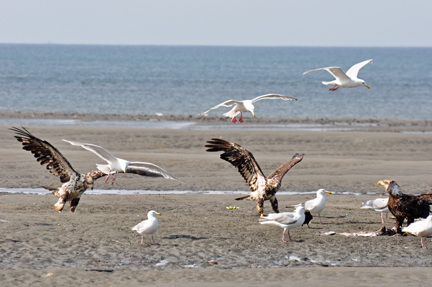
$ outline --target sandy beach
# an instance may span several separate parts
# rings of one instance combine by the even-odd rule
[[[360,210],[361,202],[384,195],[384,189],[376,184],[379,179],[395,179],[406,193],[419,193],[432,189],[432,140],[429,123],[423,123],[421,131],[410,129],[419,125],[410,125],[404,129],[394,121],[389,124],[362,131],[238,130],[212,130],[70,127],[28,127],[35,136],[48,141],[61,151],[77,171],[86,172],[95,169],[95,163],[102,163],[98,157],[80,148],[67,144],[63,139],[100,144],[120,158],[151,162],[163,167],[183,182],[121,174],[113,187],[101,179],[96,182],[96,189],[135,190],[191,190],[197,194],[105,195],[83,195],[75,213],[64,212],[60,214],[53,211],[55,195],[0,194],[1,268],[0,285],[5,286],[50,286],[62,284],[82,285],[147,286],[218,286],[232,284],[243,286],[289,286],[296,285],[345,286],[388,285],[426,286],[430,285],[431,249],[421,249],[419,238],[412,236],[347,237],[336,233],[374,232],[381,228],[380,214],[371,210]],[[281,241],[282,228],[259,225],[254,201],[234,201],[235,195],[202,194],[207,191],[248,191],[248,187],[235,168],[219,158],[219,153],[205,153],[205,142],[215,137],[238,143],[252,152],[266,176],[299,152],[305,153],[305,158],[284,177],[280,191],[306,192],[324,188],[335,193],[327,196],[327,205],[322,214],[325,224],[321,225],[316,215],[310,228],[305,226],[291,230],[292,237],[300,241],[286,244]],[[23,150],[7,126],[0,126],[0,154],[3,165],[0,188],[36,188],[58,182],[57,178],[40,166],[29,152]],[[159,218],[160,227],[155,236],[158,245],[151,245],[151,237],[144,238],[144,244],[140,246],[140,236],[129,229],[145,218],[151,208],[163,214]],[[293,211],[292,205],[314,198],[314,194],[277,195],[281,211]],[[264,202],[264,213],[271,212],[270,203]],[[226,210],[229,205],[239,206],[238,210]],[[388,227],[394,226],[394,219],[389,219]],[[319,235],[333,230],[335,235]]]

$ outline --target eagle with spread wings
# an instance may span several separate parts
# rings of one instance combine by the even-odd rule
[[[40,139],[32,135],[28,130],[23,127],[21,129],[14,127],[10,129],[16,133],[15,138],[22,143],[24,150],[30,151],[41,165],[46,165],[46,167],[53,175],[58,176],[63,184],[58,188],[43,187],[54,192],[52,193],[57,196],[58,201],[54,206],[54,210],[61,212],[63,209],[66,202],[70,201],[70,212],[74,212],[80,200],[81,195],[89,188],[93,188],[94,181],[99,178],[108,175],[101,171],[91,171],[85,174],[81,174],[75,171],[67,159],[53,146],[49,142]]]
[[[246,196],[235,199],[237,200],[241,200],[245,199],[253,201],[257,201],[257,213],[263,215],[263,206],[265,200],[269,200],[275,213],[279,213],[278,202],[276,197],[276,193],[280,188],[282,179],[289,170],[303,159],[304,154],[295,154],[292,159],[277,169],[267,177],[264,174],[251,152],[236,143],[232,143],[221,139],[213,138],[212,140],[208,141],[206,146],[208,152],[214,152],[223,151],[220,158],[231,163],[234,166],[238,168],[238,170],[248,184],[252,192]]]

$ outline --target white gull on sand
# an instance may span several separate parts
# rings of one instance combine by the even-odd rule
[[[365,201],[367,202],[362,202],[363,205],[362,205],[361,209],[373,209],[376,211],[381,213],[381,219],[383,224],[388,222],[388,213],[390,212],[387,206],[388,201],[388,197],[386,198],[378,198],[371,200]],[[386,215],[386,221],[384,222],[383,214],[385,213]]]
[[[141,222],[132,228],[131,230],[136,230],[140,235],[141,233],[142,237],[141,244],[143,244],[143,236],[146,235],[150,235],[152,236],[153,244],[156,245],[155,240],[154,242],[153,234],[157,231],[158,227],[158,221],[156,217],[156,215],[161,215],[161,213],[157,213],[156,211],[152,210],[150,211],[149,211],[147,215],[148,219]]]
[[[241,114],[239,120],[241,122],[243,122],[242,115],[243,112],[251,112],[254,117],[254,107],[253,103],[260,100],[267,99],[281,99],[286,101],[288,100],[293,101],[297,101],[298,99],[292,97],[275,94],[267,94],[255,98],[251,100],[245,100],[241,101],[233,100],[229,100],[215,106],[198,115],[203,115],[207,114],[210,110],[216,109],[223,106],[228,107],[235,105],[231,110],[223,115],[227,116],[232,118],[233,123],[237,122],[236,117],[239,114]]]
[[[260,224],[266,224],[275,225],[284,228],[282,240],[283,242],[288,243],[288,242],[284,240],[284,236],[286,231],[288,231],[289,241],[293,241],[290,236],[289,230],[293,228],[298,227],[302,225],[305,219],[305,213],[306,211],[304,207],[298,206],[294,212],[271,213],[266,216],[261,216],[260,220]]]
[[[335,77],[335,80],[328,82],[323,81],[322,83],[325,85],[334,85],[334,87],[329,89],[329,91],[336,91],[339,87],[348,88],[353,88],[361,86],[364,86],[370,89],[370,86],[367,85],[364,80],[357,78],[359,70],[367,64],[374,61],[371,59],[364,61],[354,65],[345,73],[344,73],[342,69],[338,67],[328,67],[315,69],[302,73],[305,74],[315,71],[322,70],[326,70]]]
[[[319,189],[317,192],[317,196],[316,198],[294,206],[302,206],[306,209],[310,211],[310,213],[318,213],[319,219],[320,219],[320,223],[323,224],[322,220],[321,219],[320,214],[323,210],[325,208],[326,200],[324,195],[327,193],[327,194],[331,194],[331,192],[324,189]]]
[[[403,228],[402,229],[403,232],[407,232],[417,236],[421,237],[421,242],[422,248],[427,248],[426,244],[423,243],[423,238],[425,238],[432,235],[432,216],[429,215],[426,219],[420,220],[417,221],[412,223],[408,226]]]

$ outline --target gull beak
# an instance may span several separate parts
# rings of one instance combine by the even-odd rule
[[[254,112],[252,110],[251,112],[254,117]]]
[[[160,216],[161,214],[162,213],[157,213],[155,214]]]
[[[332,192],[328,191],[325,192],[328,194],[332,194]]]
[[[123,169],[123,172],[126,173],[126,169]]]
[[[369,89],[370,89],[370,86],[368,85],[365,86]]]

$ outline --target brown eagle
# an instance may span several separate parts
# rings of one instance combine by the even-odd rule
[[[246,196],[235,199],[240,200],[246,199],[249,200],[257,201],[257,213],[263,215],[263,206],[265,200],[269,200],[275,213],[279,213],[278,202],[275,195],[281,186],[281,182],[285,174],[295,165],[303,159],[304,154],[296,153],[291,160],[280,167],[266,178],[251,152],[237,144],[220,139],[214,138],[212,140],[208,141],[206,146],[208,152],[212,152],[223,151],[220,158],[231,163],[234,166],[238,168],[238,170],[248,184],[252,192]]]
[[[376,183],[379,185],[383,185],[389,195],[387,206],[391,213],[395,216],[396,220],[396,224],[395,228],[398,233],[401,233],[401,227],[405,218],[407,219],[407,226],[411,224],[417,218],[425,218],[429,216],[431,202],[420,197],[415,195],[402,193],[398,184],[393,180],[383,180]]]
[[[89,188],[93,188],[94,181],[99,178],[108,175],[100,171],[91,171],[86,174],[80,174],[76,172],[66,158],[53,146],[48,142],[40,139],[32,135],[28,130],[23,127],[20,129],[13,126],[10,130],[14,131],[17,135],[14,137],[20,142],[22,142],[24,150],[30,151],[41,165],[46,165],[46,168],[54,175],[60,177],[60,181],[63,183],[61,187],[57,188],[43,187],[52,191],[58,197],[58,201],[54,206],[54,210],[61,212],[63,209],[66,202],[70,200],[70,211],[74,212],[80,200],[81,195]]]

